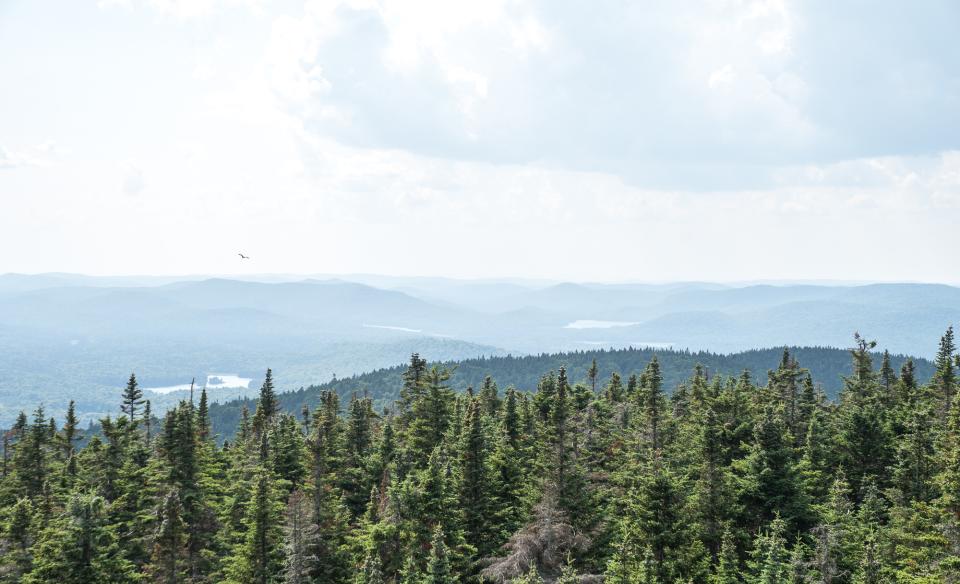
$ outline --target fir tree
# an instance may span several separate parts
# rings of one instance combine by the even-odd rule
[[[133,566],[119,555],[116,540],[106,523],[106,503],[101,497],[94,495],[77,495],[72,497],[63,516],[54,521],[43,531],[37,544],[33,568],[23,579],[24,584],[43,584],[55,582],[62,584],[85,584],[93,582],[125,583],[137,581]]]
[[[740,485],[740,499],[749,518],[747,525],[758,528],[756,521],[765,522],[773,521],[775,516],[782,515],[779,520],[793,529],[801,528],[807,524],[809,511],[797,471],[792,443],[782,418],[773,407],[768,405],[754,431],[754,443],[746,458],[737,464],[741,474]]]
[[[143,404],[143,392],[139,388],[137,380],[134,373],[132,373],[123,392],[122,399],[121,411],[128,416],[132,427],[136,421],[136,414],[141,404]]]
[[[460,504],[464,512],[464,529],[467,542],[475,547],[482,556],[494,550],[494,537],[491,522],[495,512],[493,505],[492,479],[487,461],[489,448],[482,423],[481,399],[472,399],[467,411],[465,430],[460,448]]]
[[[950,325],[941,339],[935,361],[936,371],[931,383],[938,395],[941,405],[941,416],[945,417],[951,408],[954,395],[956,393],[957,383],[954,356],[956,350],[953,327]]]
[[[256,476],[254,494],[248,506],[246,522],[247,533],[239,552],[238,560],[233,570],[235,578],[240,582],[254,584],[269,584],[279,581],[283,572],[283,555],[280,513],[281,504],[277,501],[274,486],[268,472],[260,470]]]
[[[664,397],[662,391],[662,378],[658,359],[654,357],[646,368],[641,379],[641,387],[642,405],[649,442],[652,450],[659,450],[662,445],[661,436],[664,405]]]
[[[742,581],[740,577],[739,560],[735,541],[731,531],[728,526],[723,532],[721,548],[715,572],[711,575],[710,584],[740,584]]]
[[[460,581],[452,572],[444,539],[445,538],[442,526],[436,525],[431,543],[430,559],[428,565],[426,578],[424,580],[424,584],[455,584]]]
[[[596,391],[597,380],[599,375],[599,372],[597,364],[596,359],[593,359],[587,374],[591,389],[591,393],[595,395]]]
[[[171,490],[166,496],[158,512],[157,523],[158,527],[154,539],[152,562],[152,575],[155,582],[166,584],[176,584],[185,580],[187,567],[186,532],[186,526],[183,521],[179,493],[175,490]]]
[[[211,427],[209,415],[208,400],[205,386],[201,389],[201,394],[199,404],[197,411],[197,429],[199,438],[201,441],[205,441],[211,438]]]
[[[306,584],[311,581],[311,573],[315,571],[317,567],[318,557],[313,553],[318,537],[318,528],[310,519],[310,507],[309,498],[304,495],[302,491],[297,490],[291,494],[287,505],[285,539],[285,560],[284,583],[289,584]]]
[[[65,418],[65,422],[60,432],[62,455],[63,461],[68,459],[75,453],[75,443],[81,439],[79,435],[80,431],[75,409],[75,402],[70,400]]]

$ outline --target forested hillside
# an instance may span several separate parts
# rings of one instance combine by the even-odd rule
[[[272,366],[279,387],[294,389],[402,363],[413,351],[437,360],[644,346],[730,354],[760,347],[807,346],[843,347],[853,329],[883,341],[882,350],[929,358],[946,323],[960,321],[960,287],[933,284],[811,285],[740,285],[688,282],[656,284],[547,282],[363,276],[266,278],[262,281],[200,277],[94,277],[65,274],[0,274],[0,426],[10,426],[19,412],[42,402],[56,417],[63,417],[70,399],[76,399],[76,413],[85,425],[114,410],[113,397],[130,371],[134,371],[160,414],[186,395],[162,390],[220,374],[252,380]],[[838,366],[821,373],[816,359],[805,359],[829,393],[839,387]],[[502,384],[530,389],[542,372],[560,365],[551,363],[525,373],[524,379],[501,379]],[[256,396],[256,382],[248,389],[238,386],[209,394],[213,401]],[[776,362],[772,358],[757,368],[747,367],[762,377]],[[686,376],[692,363],[679,369]]]
[[[269,371],[253,409],[243,408],[237,436],[219,445],[206,393],[167,412],[161,421],[151,414],[133,375],[119,400],[121,415],[102,419],[102,431],[78,449],[81,434],[72,407],[65,420],[51,419],[40,406],[5,433],[0,490],[0,581],[30,583],[273,583],[434,584],[464,582],[559,582],[761,584],[820,582],[860,584],[960,582],[960,362],[950,329],[941,340],[931,380],[921,383],[913,361],[874,360],[873,345],[857,335],[840,392],[830,400],[796,354],[785,350],[769,375],[730,374],[697,367],[669,393],[661,360],[653,355],[636,375],[616,373],[617,351],[581,374],[546,359],[534,392],[521,392],[463,370],[472,392],[454,392],[450,369],[413,356],[405,370],[380,373],[398,376],[398,399],[383,411],[361,392],[342,402],[335,386],[319,390],[319,406],[293,414],[284,410]],[[504,374],[524,360],[503,360]]]
[[[481,387],[487,377],[492,377],[502,388],[512,387],[522,392],[534,392],[544,373],[564,368],[571,383],[595,384],[590,372],[596,366],[597,383],[615,373],[625,380],[631,376],[641,374],[644,366],[657,356],[665,389],[669,394],[699,367],[708,379],[714,375],[736,376],[746,371],[755,378],[765,379],[769,371],[778,368],[784,349],[760,349],[731,354],[646,348],[583,351],[541,355],[490,357],[436,363],[452,373],[447,385],[458,391]],[[316,386],[278,394],[280,410],[297,414],[305,407],[311,410],[319,406],[324,392],[333,390],[344,403],[354,395],[371,398],[376,412],[389,407],[399,398],[403,385],[403,367],[397,366],[337,380]],[[789,347],[790,354],[804,365],[810,376],[829,398],[835,398],[843,385],[842,376],[849,373],[849,352],[841,349],[820,347]],[[243,407],[252,411],[256,404],[253,398],[213,404],[210,408],[211,419],[221,438],[230,438],[239,426]],[[934,371],[933,362],[914,358],[914,377],[922,383],[930,379]],[[908,358],[902,355],[874,354],[873,358],[879,363],[887,358],[892,369],[899,370]]]

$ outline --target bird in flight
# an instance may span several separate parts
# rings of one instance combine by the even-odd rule
[[[242,253],[238,253],[241,259],[250,259],[249,256],[247,256]]]

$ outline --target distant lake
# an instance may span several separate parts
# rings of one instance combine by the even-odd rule
[[[239,377],[235,374],[212,374],[207,376],[205,386],[209,390],[233,388],[248,388],[252,379]],[[189,390],[191,386],[189,383],[179,385],[163,387],[147,388],[143,388],[147,391],[163,394],[179,391]],[[199,391],[204,385],[199,382],[194,384],[194,390]]]
[[[639,322],[621,321],[593,320],[577,320],[565,325],[564,328],[573,329],[603,329],[636,325]]]
[[[406,327],[385,325],[367,324],[362,324],[362,327],[367,328],[371,328],[389,330],[406,332],[415,333],[421,333],[424,332],[420,329],[415,329]]]

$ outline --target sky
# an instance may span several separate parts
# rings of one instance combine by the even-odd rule
[[[956,1],[715,0],[670,2],[531,0],[288,0],[0,0],[0,273],[60,271],[105,274],[370,273],[459,277],[513,277],[618,281],[805,279],[960,282],[960,51],[955,40],[960,6]]]

